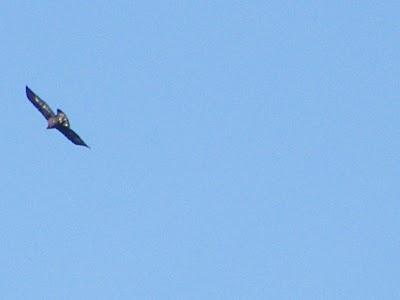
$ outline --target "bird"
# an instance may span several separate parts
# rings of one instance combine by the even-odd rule
[[[49,105],[36,94],[26,85],[26,95],[29,100],[35,107],[46,119],[48,123],[47,129],[56,129],[60,131],[63,135],[76,145],[84,146],[85,147],[90,148],[80,137],[79,135],[70,128],[70,123],[68,118],[66,114],[61,110],[57,108],[57,115],[53,112]]]

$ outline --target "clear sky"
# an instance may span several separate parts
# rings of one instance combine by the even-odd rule
[[[0,6],[0,98],[2,102],[1,124],[0,213],[0,299],[399,299],[400,207],[400,92],[400,48],[399,1],[1,1]],[[26,84],[55,109],[60,108],[68,114],[72,126],[92,148],[76,147],[55,130],[45,130],[46,122],[25,97]]]

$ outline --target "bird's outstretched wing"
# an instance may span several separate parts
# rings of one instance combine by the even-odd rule
[[[79,136],[78,134],[68,127],[64,126],[59,126],[55,127],[65,136],[72,142],[77,145],[85,146],[86,147],[90,148]]]
[[[54,112],[52,110],[46,102],[41,99],[27,86],[26,87],[26,94],[31,103],[37,108],[46,119],[48,119],[55,116]]]

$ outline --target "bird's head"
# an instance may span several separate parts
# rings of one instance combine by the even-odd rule
[[[55,127],[57,123],[57,120],[54,118],[49,118],[48,120],[48,124],[47,129],[51,129]]]

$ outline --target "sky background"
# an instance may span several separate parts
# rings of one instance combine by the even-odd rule
[[[396,299],[400,297],[399,279],[400,227],[400,96],[399,92],[400,64],[400,3],[395,1],[1,1],[0,6],[0,98],[2,102],[1,126],[0,211],[0,299]],[[72,126],[92,148],[76,147],[55,130],[46,130],[46,121],[25,97],[25,84],[56,109],[61,107],[68,115]]]

